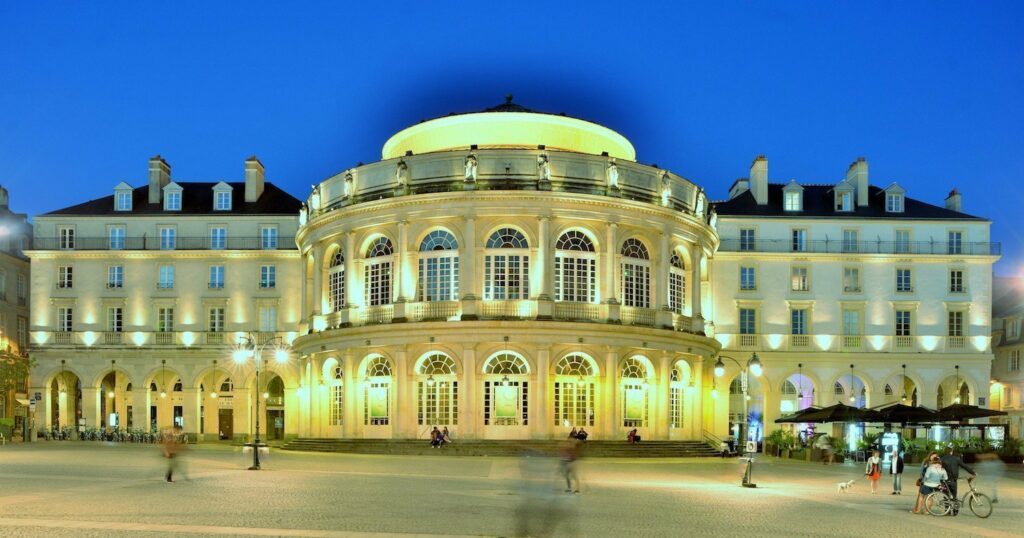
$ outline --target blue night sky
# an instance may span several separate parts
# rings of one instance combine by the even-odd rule
[[[358,163],[380,159],[380,146],[390,134],[423,118],[493,106],[511,91],[525,107],[586,118],[613,127],[633,141],[640,161],[666,167],[704,186],[715,199],[722,198],[735,178],[745,176],[754,155],[768,154],[772,181],[837,182],[857,155],[869,158],[872,183],[883,186],[897,180],[911,196],[939,205],[953,186],[963,191],[965,211],[993,219],[993,239],[1005,243],[997,274],[1017,274],[1024,263],[1022,228],[1016,225],[1024,197],[1020,173],[1024,134],[1024,35],[1019,28],[1024,2],[909,3],[780,2],[698,5],[581,2],[577,7],[542,3],[406,3],[218,5],[175,3],[157,8],[82,2],[59,8],[40,2],[8,2],[0,6],[0,183],[10,188],[13,210],[37,214],[105,195],[122,179],[137,187],[146,183],[147,158],[160,152],[171,163],[175,180],[241,180],[244,158],[256,153],[267,167],[268,178],[303,199],[313,183]]]

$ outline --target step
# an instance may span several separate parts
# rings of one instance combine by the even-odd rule
[[[281,448],[285,450],[322,452],[373,454],[412,455],[440,454],[474,456],[516,456],[531,452],[555,452],[563,446],[564,440],[472,440],[456,441],[439,449],[432,448],[425,439],[339,439],[305,438],[291,441]],[[588,441],[585,445],[584,454],[589,457],[710,457],[719,455],[716,450],[699,441],[667,441],[663,440],[644,442],[637,445],[629,445],[622,441]]]

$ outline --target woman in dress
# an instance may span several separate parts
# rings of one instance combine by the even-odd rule
[[[881,475],[880,469],[881,463],[879,450],[874,450],[871,457],[867,461],[865,472],[871,483],[871,493],[876,495],[878,483]]]

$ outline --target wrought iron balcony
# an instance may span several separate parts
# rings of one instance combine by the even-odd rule
[[[132,237],[112,239],[108,237],[77,237],[70,243],[58,237],[36,237],[33,241],[33,249],[40,250],[90,251],[143,250],[294,250],[298,247],[292,242],[284,240],[268,243],[263,238],[258,236],[221,238],[201,237],[176,237],[171,241],[155,236]]]
[[[718,250],[723,252],[818,253],[842,254],[937,255],[957,256],[962,255],[996,256],[1001,254],[1001,242],[952,242],[930,241],[925,242],[873,241],[860,241],[854,242],[835,239],[794,241],[789,239],[763,239],[749,240],[738,238],[722,238]]]

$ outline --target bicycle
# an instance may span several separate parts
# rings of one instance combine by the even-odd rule
[[[969,491],[965,493],[962,499],[958,499],[952,495],[948,483],[944,480],[940,485],[939,490],[931,493],[925,498],[925,507],[932,516],[943,516],[953,513],[957,513],[966,504],[975,516],[985,519],[991,515],[993,508],[992,502],[987,495],[978,492],[974,485],[974,478],[969,478],[967,482]]]

